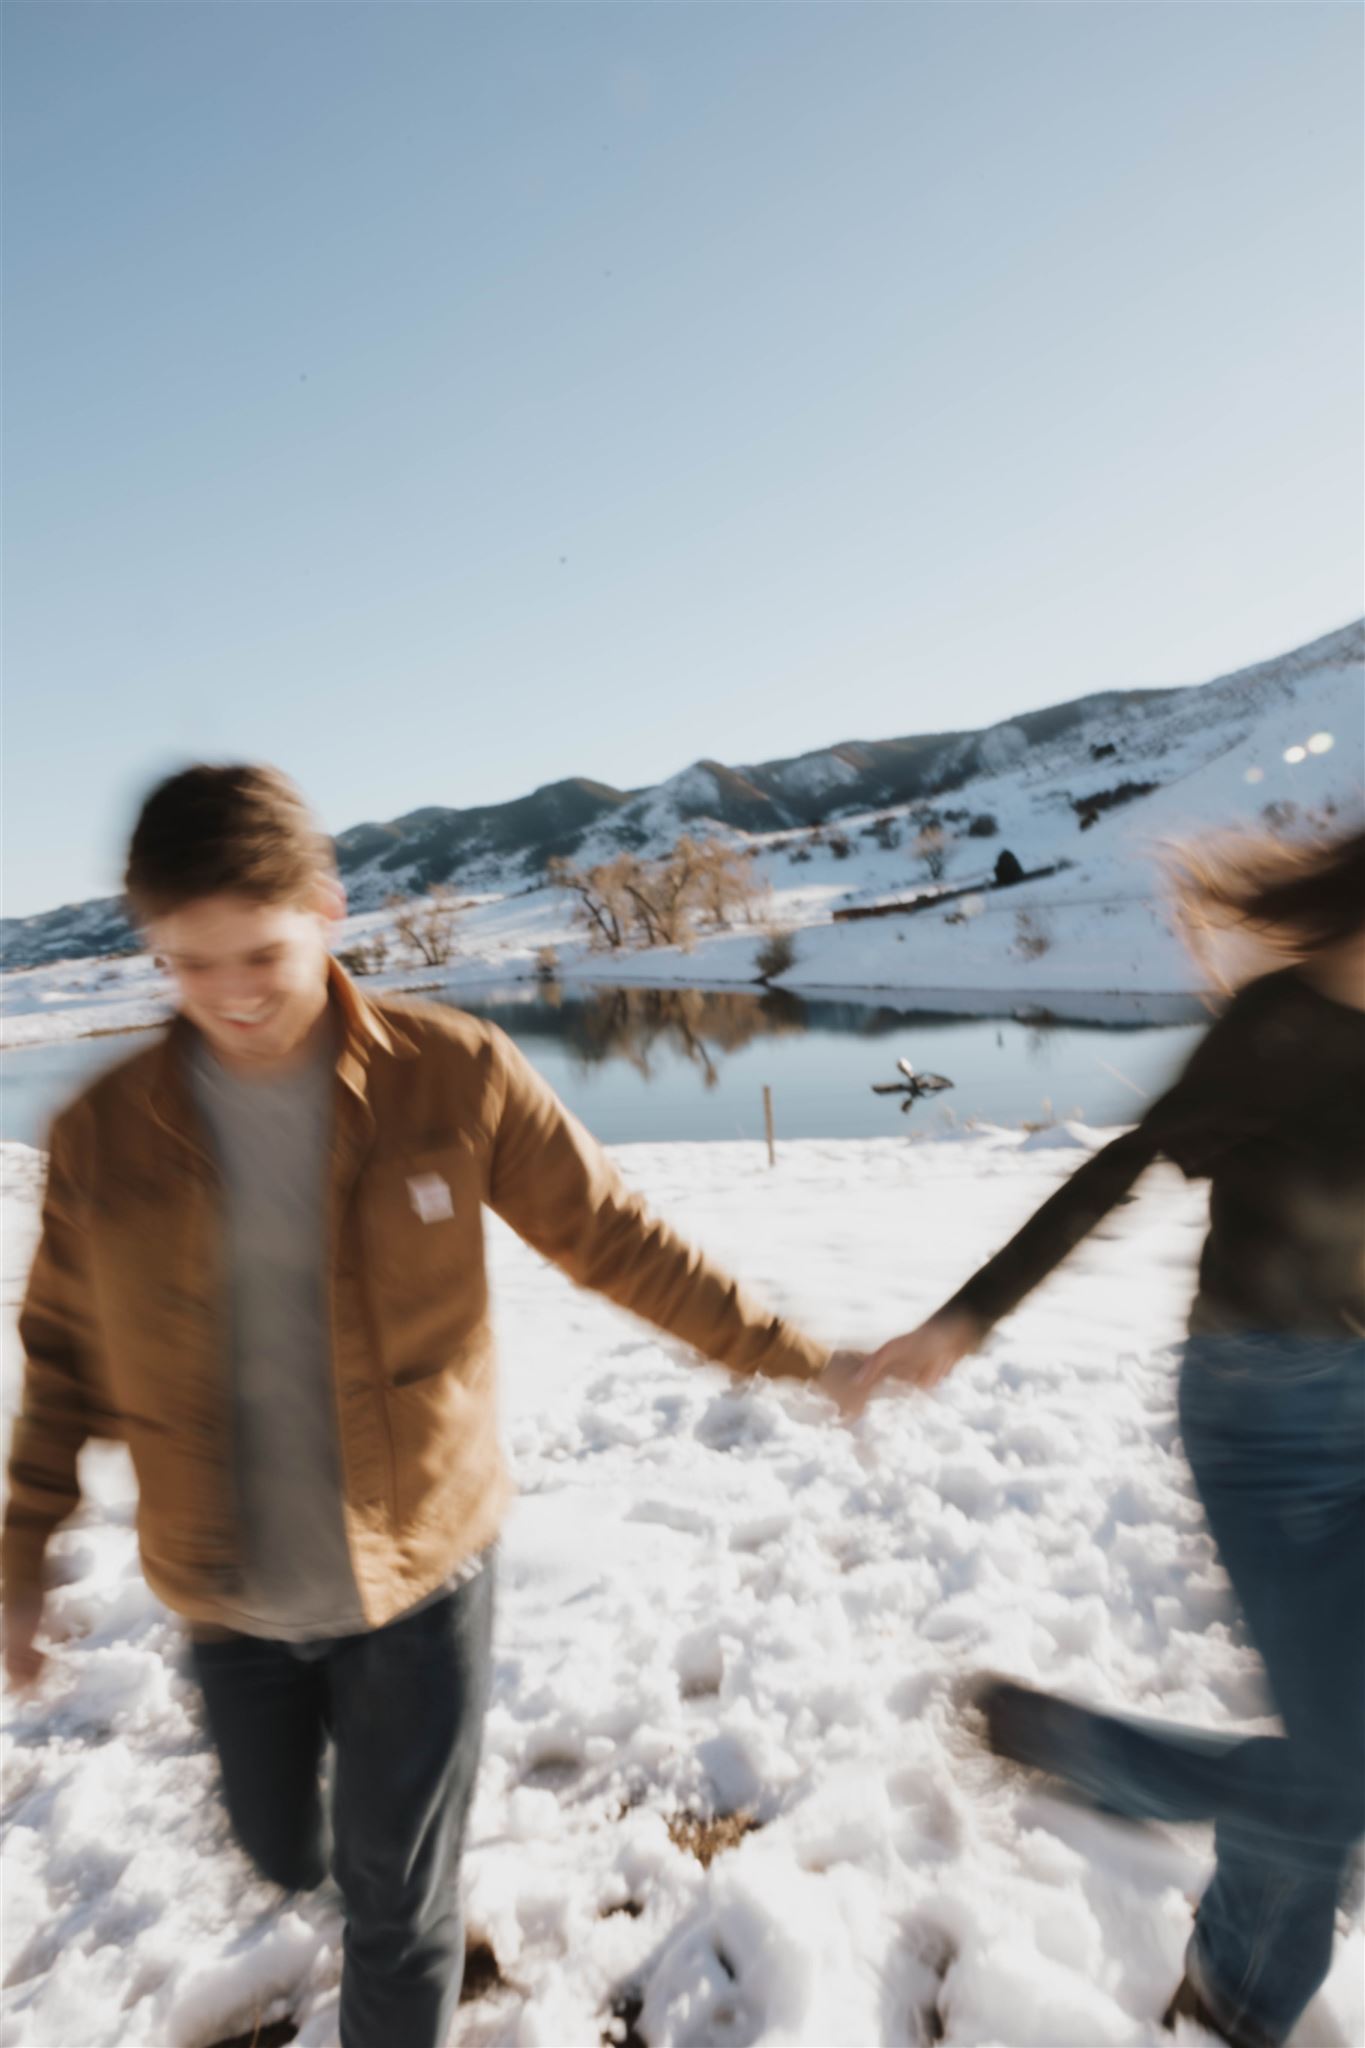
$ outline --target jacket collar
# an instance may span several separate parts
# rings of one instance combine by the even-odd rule
[[[374,1057],[413,1058],[419,1049],[394,1018],[386,1018],[358,989],[335,959],[328,958],[328,993],[332,1010],[339,1026],[336,1059],[337,1080],[363,1105],[367,1105],[370,1064]],[[187,1056],[196,1029],[183,1014],[177,1011],[157,1052],[148,1093],[149,1106],[156,1121],[201,1151],[205,1149],[190,1082]]]
[[[369,1061],[376,1051],[399,1060],[416,1056],[417,1046],[394,1019],[386,1018],[359,990],[351,978],[332,957],[328,963],[329,997],[342,1028],[337,1065],[341,1079],[363,1096]]]

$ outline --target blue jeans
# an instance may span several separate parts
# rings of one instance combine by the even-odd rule
[[[1037,1761],[1103,1809],[1133,1818],[1215,1821],[1216,1867],[1198,1909],[1186,1970],[1228,2037],[1254,2048],[1278,2048],[1329,1971],[1337,1903],[1365,1826],[1365,1344],[1260,1335],[1193,1339],[1185,1347],[1178,1395],[1183,1440],[1211,1530],[1264,1664],[1283,1736],[1234,1737],[1096,1713],[1040,1696],[1031,1746]]]
[[[245,1636],[194,1643],[193,1653],[234,1830],[263,1875],[291,1890],[320,1884],[330,1860],[346,1913],[340,2020],[341,2048],[442,2048],[459,1996],[465,1957],[458,1868],[477,1768],[489,1679],[494,1573],[491,1557],[474,1577],[415,1614],[368,1633],[294,1645]],[[330,1816],[323,1805],[321,1765],[329,1736],[335,1748]]]

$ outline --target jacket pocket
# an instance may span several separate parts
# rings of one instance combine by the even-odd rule
[[[395,1370],[390,1377],[389,1384],[396,1389],[403,1389],[415,1386],[449,1369],[450,1360],[440,1361],[409,1365]]]
[[[367,1168],[359,1192],[363,1271],[387,1382],[394,1388],[409,1387],[453,1369],[458,1377],[461,1357],[483,1332],[488,1310],[482,1219],[482,1164],[468,1143],[456,1142],[374,1158]]]
[[[472,1260],[481,1260],[482,1167],[468,1145],[455,1141],[436,1147],[387,1155],[372,1160],[364,1172],[360,1194],[367,1266],[373,1278],[390,1284],[425,1274],[453,1273]]]
[[[393,1382],[388,1396],[389,1422],[393,1433],[398,1514],[403,1525],[434,1522],[458,1533],[472,1502],[483,1494],[497,1454],[491,1381],[493,1362],[488,1345],[476,1348],[466,1361],[470,1377],[453,1370],[430,1371],[402,1384]]]

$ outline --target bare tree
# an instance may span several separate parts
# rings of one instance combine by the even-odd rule
[[[397,938],[422,963],[431,966],[444,966],[454,955],[456,930],[461,906],[454,890],[448,884],[435,886],[425,897],[396,895],[390,897],[386,907],[392,911],[392,928]]]
[[[595,951],[618,950],[626,945],[629,913],[622,886],[621,859],[584,870],[562,857],[554,857],[547,863],[547,876],[552,886],[566,889],[578,898],[574,913],[575,921],[587,931],[590,948]]]
[[[716,838],[701,844],[697,866],[697,911],[704,927],[715,930],[729,929],[736,923],[753,923],[769,892],[758,880],[755,867],[756,853],[754,849],[739,849]]]
[[[675,945],[688,950],[698,927],[727,930],[737,921],[753,919],[766,895],[756,879],[751,855],[717,840],[699,841],[684,834],[669,854],[651,862],[627,851],[586,871],[561,858],[550,861],[547,872],[552,885],[570,890],[578,899],[575,916],[594,950],[619,950],[633,943],[646,948]]]
[[[628,856],[623,883],[645,946],[675,945],[689,951],[693,936],[692,920],[702,880],[706,852],[700,844],[684,834],[668,857],[651,863]]]
[[[949,839],[940,826],[930,825],[920,831],[911,848],[912,856],[923,864],[930,880],[936,882],[943,878],[949,858]]]

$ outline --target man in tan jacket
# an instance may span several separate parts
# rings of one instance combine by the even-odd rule
[[[272,769],[192,767],[152,792],[133,832],[126,879],[130,903],[177,985],[180,1009],[165,1038],[100,1078],[54,1122],[42,1234],[19,1324],[27,1358],[23,1406],[12,1435],[3,1541],[7,1672],[20,1685],[38,1676],[46,1545],[78,1501],[77,1455],[87,1437],[124,1439],[139,1483],[139,1545],[149,1586],[191,1625],[194,1659],[235,1829],[263,1873],[289,1888],[317,1884],[331,1861],[348,1917],[340,2021],[343,2048],[441,2048],[458,1995],[464,1953],[457,1874],[487,1691],[493,1586],[490,1553],[509,1492],[498,1440],[482,1210],[487,1204],[563,1271],[735,1371],[815,1379],[842,1402],[860,1361],[830,1354],[761,1306],[648,1210],[503,1034],[452,1009],[363,999],[329,957],[328,932],[345,907],[327,843],[294,786]],[[324,1811],[319,1768],[328,1738],[336,1748],[331,1812]]]

